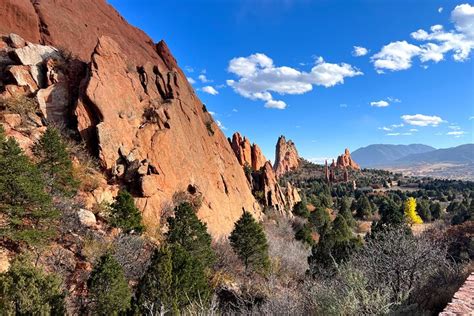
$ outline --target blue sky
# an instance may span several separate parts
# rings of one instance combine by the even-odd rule
[[[461,1],[383,1],[237,0],[167,1],[143,0],[108,0],[131,24],[142,29],[156,41],[164,39],[189,78],[201,99],[214,114],[228,136],[237,131],[259,144],[268,159],[273,159],[275,144],[280,134],[295,141],[301,156],[317,161],[339,155],[347,146],[352,150],[374,143],[407,144],[422,143],[441,148],[473,142],[474,120],[474,2]]]

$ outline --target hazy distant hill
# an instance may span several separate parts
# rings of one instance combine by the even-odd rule
[[[356,162],[360,163],[365,167],[373,167],[402,173],[409,176],[428,176],[436,178],[461,179],[474,181],[474,144],[466,144],[455,147],[442,149],[433,149],[432,147],[423,145],[409,145],[404,147],[415,146],[421,146],[417,150],[430,150],[420,153],[415,153],[409,154],[395,160],[386,157],[388,151],[365,150],[371,146],[360,149],[361,153],[369,155],[371,151],[374,156],[369,162],[362,163],[363,160],[358,160],[356,153],[360,150],[354,151],[353,156]],[[391,147],[393,145],[373,145],[376,149],[380,146],[387,146]],[[365,157],[361,154],[359,157]]]
[[[352,158],[363,167],[371,167],[384,165],[388,165],[395,161],[413,154],[420,154],[435,151],[436,149],[430,146],[419,144],[401,145],[379,144],[374,144],[366,147],[359,148],[352,153]]]
[[[456,147],[441,149],[423,153],[411,154],[404,157],[396,160],[393,164],[399,165],[410,164],[414,163],[418,164],[423,163],[448,163],[465,164],[474,163],[474,144],[464,144]]]

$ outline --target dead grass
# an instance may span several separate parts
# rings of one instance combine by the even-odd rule
[[[21,115],[23,119],[29,115],[27,114],[32,114],[36,113],[39,108],[39,106],[35,98],[33,98],[21,95],[16,96],[8,98],[0,98],[0,111],[4,111],[12,113]]]

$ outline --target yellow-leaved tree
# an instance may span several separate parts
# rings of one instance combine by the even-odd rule
[[[406,219],[410,225],[417,224],[421,224],[424,222],[423,221],[416,211],[416,202],[415,198],[411,197],[410,197],[405,201],[404,206],[404,212]]]

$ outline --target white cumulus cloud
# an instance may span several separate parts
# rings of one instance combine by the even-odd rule
[[[367,55],[369,51],[368,50],[367,48],[359,46],[353,46],[353,48],[352,55],[358,57]]]
[[[227,80],[227,85],[233,88],[235,92],[246,98],[265,101],[265,106],[269,108],[275,108],[282,109],[286,107],[285,101],[274,100],[272,93],[276,93],[280,95],[284,95],[288,94],[293,95],[303,94],[312,90],[314,85],[328,87],[344,83],[345,77],[352,77],[364,74],[354,67],[345,63],[335,64],[326,62],[320,57],[309,72],[302,71],[286,66],[275,66],[273,60],[264,54],[258,53],[245,57],[240,57],[234,58],[229,62],[228,71],[239,78],[236,80]]]
[[[213,95],[217,95],[219,93],[214,87],[210,86],[204,86],[201,90],[206,93]]]
[[[389,106],[389,103],[387,101],[381,100],[380,101],[376,101],[370,102],[370,105],[374,107],[385,107]]]
[[[191,77],[187,77],[188,82],[191,84],[195,84],[197,82]]]
[[[407,124],[415,126],[425,127],[426,126],[431,126],[435,127],[439,125],[440,123],[444,122],[441,117],[437,116],[432,116],[420,114],[416,114],[414,115],[402,115],[401,117],[403,121]]]
[[[382,73],[386,70],[397,71],[407,69],[411,67],[412,59],[413,57],[418,55],[421,49],[417,46],[410,44],[405,41],[396,41],[382,47],[381,51],[376,54],[371,58],[378,73]]]
[[[382,47],[380,51],[371,57],[371,59],[377,72],[382,73],[387,70],[392,71],[398,71],[407,69],[411,67],[413,58],[418,57],[423,64],[429,61],[437,63],[445,59],[446,54],[451,53],[453,59],[458,62],[462,62],[468,60],[471,52],[474,48],[474,7],[469,4],[462,4],[455,7],[451,13],[451,21],[455,28],[447,31],[443,26],[438,24],[431,26],[429,31],[421,29],[411,33],[412,39],[423,43],[415,45],[406,41],[398,41],[392,42]]]

